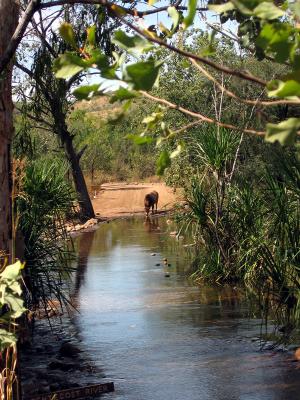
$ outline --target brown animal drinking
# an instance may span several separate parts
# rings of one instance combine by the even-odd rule
[[[147,194],[146,195],[144,201],[145,211],[148,218],[149,214],[150,208],[152,208],[152,215],[154,212],[154,205],[156,208],[156,213],[157,211],[157,207],[159,195],[157,191],[152,191],[151,193]]]

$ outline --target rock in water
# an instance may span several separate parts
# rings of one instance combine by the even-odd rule
[[[296,360],[299,361],[300,361],[300,348],[296,349],[296,350],[294,354]]]

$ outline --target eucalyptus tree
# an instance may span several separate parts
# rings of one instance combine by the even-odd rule
[[[13,126],[12,117],[13,107],[11,89],[12,61],[10,62],[5,71],[1,72],[0,77],[0,165],[0,261],[1,259],[1,251],[3,254],[11,254],[12,233],[11,218],[11,204],[8,200],[11,192],[10,165],[10,153],[11,141],[13,133]],[[5,0],[0,0],[0,57],[4,54],[7,44],[10,40],[16,28],[18,20],[18,5],[17,1]]]
[[[75,74],[70,80],[66,81],[56,78],[52,68],[53,60],[61,53],[68,49],[64,41],[55,32],[53,28],[54,21],[62,17],[73,23],[77,36],[83,40],[89,40],[85,36],[87,23],[94,24],[92,29],[95,40],[103,49],[105,53],[111,54],[109,35],[111,27],[105,16],[99,21],[99,10],[94,6],[78,6],[70,8],[66,6],[59,9],[49,18],[44,19],[41,13],[31,21],[30,29],[28,35],[33,41],[30,47],[26,46],[24,53],[24,62],[20,56],[16,64],[17,68],[28,77],[31,87],[30,94],[23,90],[22,83],[19,88],[20,100],[24,107],[20,110],[26,113],[29,119],[50,134],[54,133],[63,149],[69,162],[82,215],[85,219],[94,217],[94,212],[80,164],[80,160],[87,146],[77,150],[74,144],[74,136],[68,125],[67,118],[74,101],[72,97],[72,89],[84,80],[82,74]],[[26,62],[29,58],[29,68]]]

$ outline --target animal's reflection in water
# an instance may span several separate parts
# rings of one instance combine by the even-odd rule
[[[160,231],[159,223],[158,218],[152,218],[148,216],[147,216],[144,221],[145,230],[148,232],[156,231]]]

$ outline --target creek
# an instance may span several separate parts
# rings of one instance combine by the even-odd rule
[[[106,380],[115,382],[115,392],[104,395],[104,399],[127,400],[267,400],[300,399],[300,371],[297,363],[293,362],[291,353],[283,351],[260,351],[261,324],[259,320],[249,318],[249,310],[246,303],[241,300],[237,288],[223,287],[215,288],[195,285],[187,277],[190,270],[190,261],[184,239],[180,241],[170,235],[170,227],[165,218],[152,218],[151,222],[146,223],[140,218],[131,218],[103,224],[96,230],[81,234],[75,241],[79,257],[77,272],[74,281],[73,300],[79,312],[73,314],[72,320],[79,339],[81,348],[99,369],[105,372]],[[169,266],[164,264],[165,257]]]

